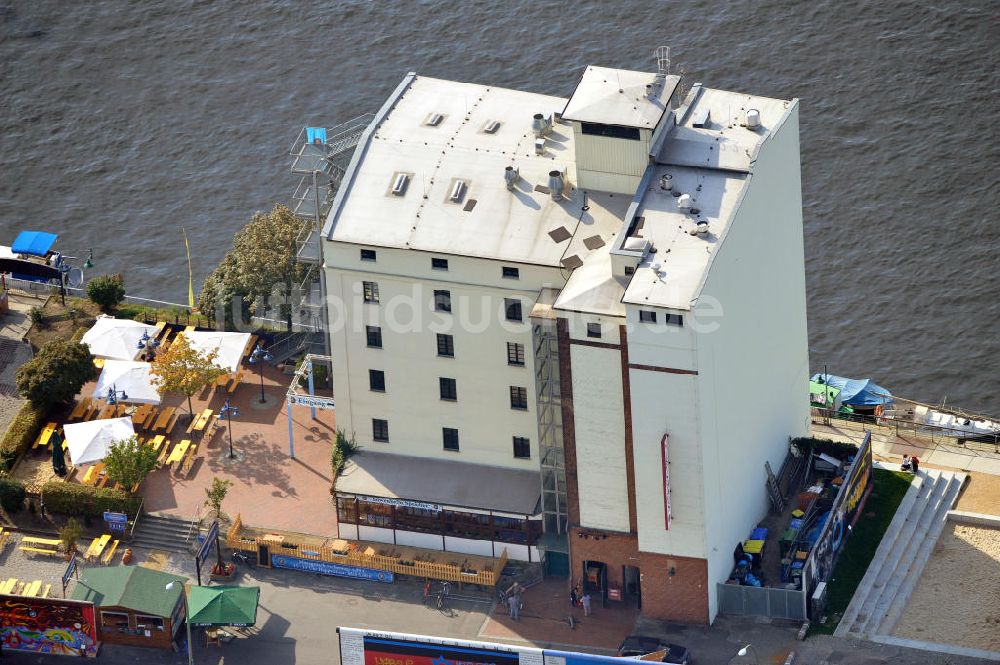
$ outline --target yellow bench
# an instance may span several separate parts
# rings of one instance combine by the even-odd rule
[[[175,447],[166,460],[166,464],[170,465],[183,460],[186,453],[191,445],[191,440],[185,439],[178,443]]]
[[[18,578],[8,578],[7,580],[0,584],[0,594],[9,594],[12,592],[18,581]]]
[[[227,393],[230,394],[234,393],[234,392],[243,379],[243,372],[238,372],[234,375],[233,375],[229,386],[227,389]]]
[[[60,539],[53,539],[27,536],[22,538],[22,543],[27,543],[35,545],[44,545],[57,547],[63,543]]]
[[[197,444],[193,444],[188,450],[186,454],[182,465],[180,469],[180,475],[185,478],[189,477],[195,461],[195,454],[197,450]]]
[[[42,586],[42,581],[36,580],[26,586],[22,592],[22,595],[31,597],[35,597],[41,590]]]
[[[71,413],[69,419],[74,420],[82,418],[84,414],[88,412],[91,400],[88,398],[84,398],[79,401],[74,409]]]
[[[44,598],[48,597],[51,590],[51,584],[46,584],[43,591],[41,592],[40,597]]]
[[[52,436],[58,428],[58,424],[53,422],[48,422],[39,434],[34,443],[33,448],[45,447],[48,446]]]
[[[25,552],[43,554],[53,556],[62,554],[57,550],[42,548],[20,546],[19,549]]]
[[[109,565],[113,558],[117,548],[119,544],[119,540],[115,539],[110,546],[104,554],[101,560],[104,565]]]

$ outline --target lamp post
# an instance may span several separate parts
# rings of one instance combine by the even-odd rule
[[[114,405],[122,401],[128,400],[128,396],[124,390],[118,392],[114,383],[113,386],[108,388],[106,399],[109,405]]]
[[[264,362],[270,362],[274,357],[259,343],[251,354],[248,362],[252,365],[258,365],[260,380],[260,388],[261,390],[260,403],[266,403],[266,399],[264,391],[263,366]]]
[[[231,423],[232,417],[239,417],[239,412],[237,407],[232,405],[229,399],[227,398],[219,413],[220,417],[224,417],[227,419],[229,428],[229,447],[230,451],[229,455],[230,459],[234,458],[232,434],[232,427]]]
[[[759,665],[759,660],[758,655],[755,649],[750,643],[741,648],[737,653],[740,657],[746,657],[748,653],[752,653],[755,665]]]
[[[149,335],[147,330],[144,330],[143,334],[137,344],[137,349],[144,351],[145,357],[146,360],[151,362],[155,354],[155,350],[160,344],[159,340],[154,338]]]
[[[189,665],[194,665],[193,652],[193,646],[190,621],[188,597],[186,589],[182,587],[182,596],[184,597],[185,615],[185,620],[187,632],[187,641],[188,661]],[[168,590],[172,589],[176,582],[170,582],[164,587]]]

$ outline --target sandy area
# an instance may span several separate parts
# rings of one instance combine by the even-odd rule
[[[1000,603],[996,597],[1000,588],[1000,529],[948,522],[898,624],[893,632],[896,636],[996,651],[1000,651]]]
[[[994,515],[1000,515],[1000,476],[974,472],[969,474],[969,481],[955,506],[955,510],[982,513]]]

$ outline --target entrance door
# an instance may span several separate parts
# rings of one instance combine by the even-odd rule
[[[605,563],[597,561],[583,561],[583,590],[590,593],[593,598],[600,597],[603,605],[606,606],[607,598],[607,567]]]
[[[565,578],[569,576],[569,558],[568,554],[563,552],[547,551],[545,554],[545,573],[547,577],[558,577]]]
[[[642,607],[640,568],[632,566],[623,566],[624,591],[627,598],[635,601],[638,609]]]

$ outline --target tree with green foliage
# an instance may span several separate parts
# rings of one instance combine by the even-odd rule
[[[183,335],[179,335],[170,345],[167,350],[159,353],[153,361],[150,370],[151,381],[157,388],[160,393],[181,393],[188,397],[189,413],[193,414],[191,397],[228,372],[215,364],[217,353],[216,349],[206,354],[191,347]]]
[[[362,448],[357,442],[354,433],[349,438],[343,430],[339,429],[336,432],[336,436],[331,455],[331,467],[335,482],[337,477],[343,470],[348,460]]]
[[[226,326],[232,325],[231,302],[238,297],[245,308],[256,309],[267,303],[273,295],[280,294],[283,300],[279,305],[279,310],[290,330],[292,323],[292,292],[306,277],[306,267],[297,261],[297,240],[307,223],[295,216],[288,207],[278,204],[268,213],[256,213],[248,224],[235,235],[234,247],[206,280],[199,297],[199,309],[205,315],[212,316],[223,307]]]
[[[67,555],[75,551],[78,543],[83,534],[82,526],[78,520],[74,518],[70,518],[63,527],[59,528],[59,537],[63,544]]]
[[[222,513],[221,508],[222,503],[225,499],[233,481],[221,479],[218,477],[213,477],[212,484],[210,488],[205,488],[206,498],[205,505],[210,507],[216,520],[220,519]]]
[[[128,438],[113,442],[110,446],[103,461],[105,465],[108,478],[122,486],[130,494],[158,465],[158,453],[153,447],[142,444],[135,435]]]
[[[45,344],[34,358],[20,367],[17,371],[15,380],[20,394],[31,402],[34,406],[45,409],[54,404],[70,401],[94,375],[93,357],[86,345],[64,340],[54,340]]]
[[[0,506],[8,513],[15,513],[22,510],[26,496],[26,490],[24,484],[16,479],[0,473]]]
[[[120,274],[113,275],[102,275],[91,279],[87,285],[87,295],[89,299],[100,307],[102,311],[107,312],[111,311],[124,300],[125,294],[124,276]]]

